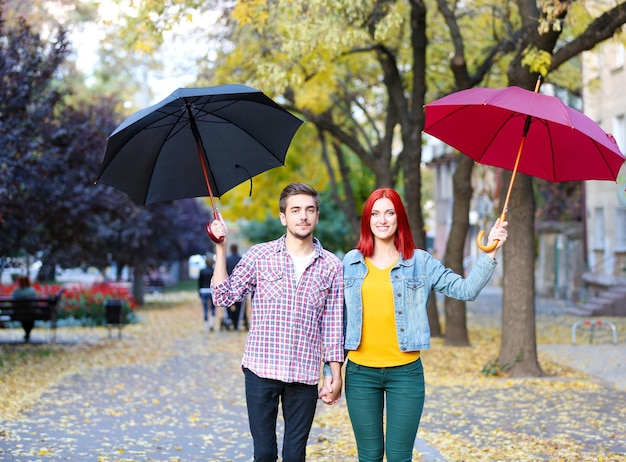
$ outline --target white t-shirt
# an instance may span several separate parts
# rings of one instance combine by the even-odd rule
[[[313,250],[309,255],[303,256],[295,256],[291,254],[290,255],[292,258],[294,264],[296,275],[296,280],[298,284],[303,273],[310,263],[313,257],[315,252]]]

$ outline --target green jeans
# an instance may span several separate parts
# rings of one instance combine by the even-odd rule
[[[356,440],[359,462],[382,462],[384,452],[388,462],[410,462],[424,403],[425,389],[423,367],[420,359],[406,365],[386,368],[378,368],[362,366],[349,361],[346,366],[345,391],[347,406]],[[383,430],[383,413],[386,407],[386,437]]]

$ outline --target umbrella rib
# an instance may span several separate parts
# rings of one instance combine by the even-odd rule
[[[506,119],[502,122],[498,128],[493,134],[490,140],[484,147],[477,159],[477,162],[481,163],[480,161],[497,137],[502,130],[513,117],[525,115],[518,112],[514,112],[509,114]]]
[[[608,168],[611,173],[612,176],[616,178],[621,168],[621,163],[619,167],[618,165],[617,171],[614,172],[607,160],[601,148],[602,145],[595,140],[591,139],[592,143],[600,155],[600,156],[605,164]]]
[[[189,123],[188,119],[185,116],[185,107],[183,106],[180,110],[175,112],[180,112],[178,116],[174,113],[168,113],[164,111],[156,111],[163,114],[167,117],[176,117],[177,121],[175,124],[167,123],[161,126],[162,125],[151,124],[151,128],[158,128],[170,126],[170,129],[164,141],[166,141],[170,139],[185,128]],[[158,120],[165,120],[165,117]],[[182,120],[185,123],[178,123]],[[178,127],[178,129],[174,130],[175,127]]]
[[[554,150],[553,138],[551,134],[551,129],[549,124],[543,119],[537,119],[537,121],[544,124],[548,133],[548,138],[550,146],[551,161],[552,171],[552,180],[550,181],[557,182],[556,173],[556,168]]]
[[[204,159],[204,164],[206,168],[206,173],[209,178],[208,181],[207,188],[210,196],[216,195],[217,197],[221,197],[218,191],[213,192],[210,185],[211,179],[217,189],[217,181],[209,160],[206,148],[202,137],[199,133],[199,142],[201,147],[202,155]],[[185,108],[191,116],[196,117],[193,113],[194,109],[197,113],[200,110],[195,106],[195,102],[201,97],[196,97],[194,98],[190,97],[188,98],[182,98],[185,103]],[[212,98],[207,98],[207,102],[201,105],[202,107],[212,101]],[[191,121],[187,118],[187,123],[191,126]],[[199,120],[195,117],[196,126],[196,128]],[[210,114],[209,112],[203,110],[203,114]],[[215,207],[212,200],[213,209],[215,214]],[[189,105],[189,109],[187,109],[187,105]]]
[[[175,127],[179,126],[179,122],[184,119],[184,112],[180,110],[180,114],[178,116],[174,115],[177,113],[172,114],[165,111],[159,110],[155,111],[156,113],[163,114],[163,116],[157,120],[159,122],[163,120],[167,117],[173,116],[177,118],[177,122],[173,124],[168,123],[162,126],[170,127],[164,139],[164,141],[159,148],[159,150],[156,155],[157,159],[164,145],[166,140],[170,139]],[[154,162],[150,173],[149,178],[148,184],[151,184],[156,168],[157,163]],[[144,204],[147,199],[149,192],[150,188],[146,188],[145,195],[143,200]],[[148,126],[151,128],[160,128],[160,125],[155,125],[155,123],[152,123]],[[177,133],[183,129],[188,122],[182,124],[180,129],[175,132]]]
[[[251,139],[261,146],[278,161],[284,166],[284,162],[270,149],[262,142],[254,136],[248,131],[243,128],[237,124],[221,115],[219,115],[213,112],[205,110],[204,107],[211,101],[207,100],[207,102],[202,104],[195,108],[196,111],[218,118],[224,121],[224,123],[228,123],[235,126],[244,133]],[[225,107],[233,105],[239,102],[237,99],[219,108],[221,109]],[[254,101],[250,101],[250,102],[267,106],[265,105]]]

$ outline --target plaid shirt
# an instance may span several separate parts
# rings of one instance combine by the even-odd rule
[[[228,306],[243,299],[246,294],[252,294],[252,318],[241,365],[261,377],[286,382],[295,382],[313,385],[319,382],[321,362],[344,362],[343,333],[343,286],[342,263],[336,256],[324,249],[318,240],[314,237],[315,255],[297,285],[294,264],[285,247],[285,235],[277,240],[256,245],[246,252],[233,272],[225,281],[213,287],[213,300],[216,306]]]

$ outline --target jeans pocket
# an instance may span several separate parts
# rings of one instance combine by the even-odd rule
[[[351,374],[358,373],[361,367],[360,365],[348,360],[346,366],[346,374]]]
[[[413,362],[408,364],[405,366],[405,370],[406,374],[412,377],[419,378],[424,376],[424,372],[423,367],[421,360],[421,358],[418,358],[417,360]]]

